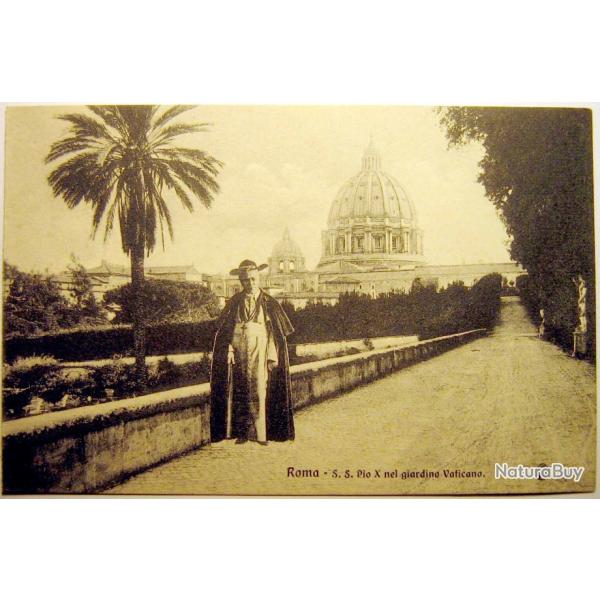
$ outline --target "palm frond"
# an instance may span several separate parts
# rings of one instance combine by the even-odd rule
[[[152,116],[157,108],[151,105],[120,105],[115,107],[124,123],[126,123],[130,138],[137,143],[145,143],[148,139],[148,135],[151,129]]]
[[[152,126],[155,131],[160,128],[164,125],[169,121],[186,112],[196,107],[192,105],[177,105],[169,108],[159,116]]]
[[[165,202],[160,195],[156,199],[159,212],[162,218],[167,224],[168,229],[171,240],[174,240],[174,232],[170,212]],[[164,237],[163,239],[163,249],[164,247]]]
[[[176,194],[185,208],[190,212],[193,212],[194,208],[193,204],[186,191],[172,176],[168,166],[157,162],[156,167],[158,175],[167,187],[168,189],[172,189]]]
[[[88,105],[88,109],[92,111],[120,134],[124,139],[128,138],[129,133],[127,129],[127,125],[123,120],[117,106],[113,105]]]
[[[168,165],[171,170],[179,176],[182,172],[194,179],[208,190],[215,193],[219,192],[219,185],[210,170],[205,168],[205,165],[199,165],[183,160],[165,159],[164,162]]]
[[[176,147],[174,148],[170,148],[160,149],[157,153],[158,156],[165,157],[169,159],[182,160],[188,161],[195,164],[201,168],[205,169],[215,176],[218,174],[220,168],[224,166],[222,162],[216,159],[205,152],[196,149]]]
[[[109,185],[109,173],[99,165],[98,152],[90,152],[77,155],[58,166],[47,178],[55,196],[62,196],[67,205],[72,209],[83,200],[93,202],[97,195],[106,193],[105,186]]]
[[[138,195],[138,186],[136,182],[137,174],[130,171],[125,171],[122,176],[123,178],[123,193],[120,198],[117,208],[121,235],[122,250],[129,255],[140,239],[140,230],[143,226],[143,213],[141,204],[141,200]]]
[[[154,249],[156,244],[157,214],[156,216],[156,204],[149,200],[145,203],[144,214],[144,247],[148,257]]]
[[[118,189],[119,173],[119,161],[114,159],[111,161],[104,161],[98,170],[98,176],[96,182],[90,189],[91,200],[90,201],[94,208],[92,222],[92,240],[96,235],[105,212],[109,204],[113,203]],[[112,223],[107,223],[104,239],[106,240],[112,228]]]
[[[218,183],[202,170],[188,163],[177,161],[165,161],[169,168],[179,180],[182,183],[189,188],[205,207],[209,208],[212,204],[213,197],[211,192],[218,188]]]
[[[46,164],[67,155],[88,150],[98,150],[99,146],[102,142],[96,139],[81,137],[69,137],[53,143],[48,154],[45,159]]]
[[[114,201],[110,204],[115,195],[115,186],[109,184],[105,186],[104,193],[98,194],[94,206],[92,221],[92,230],[91,237],[94,239],[102,221],[105,212],[108,206],[110,205],[114,205]],[[112,221],[109,226],[107,219],[106,231],[104,236],[106,241],[112,229]]]
[[[71,130],[74,135],[78,137],[104,139],[108,141],[115,141],[109,130],[100,122],[85,114],[73,113],[58,116],[57,118],[71,123]]]
[[[114,225],[114,219],[116,210],[119,204],[119,199],[116,190],[112,202],[109,208],[107,213],[105,229],[104,238],[104,242],[107,241],[112,230]],[[95,227],[94,234],[97,229],[99,227]]]
[[[165,145],[173,139],[182,135],[197,133],[206,132],[209,124],[205,123],[199,124],[176,124],[165,127],[158,132],[156,136],[152,136],[151,141],[153,148],[157,149]]]
[[[166,222],[171,240],[174,239],[174,232],[170,212],[162,196],[163,188],[165,184],[168,185],[160,171],[160,168],[154,162],[150,171],[149,169],[149,175],[152,179],[152,184],[150,188],[154,201],[158,208],[160,217],[159,221],[161,226],[161,236],[162,234],[163,221]],[[164,247],[164,234],[163,236],[163,249]],[[167,178],[169,177],[167,172]]]

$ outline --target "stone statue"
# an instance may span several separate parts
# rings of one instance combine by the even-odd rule
[[[541,320],[538,329],[538,336],[541,340],[544,337],[545,333],[545,317],[544,310],[542,307],[539,312]]]
[[[587,289],[585,281],[583,277],[579,274],[577,279],[575,282],[578,288],[578,310],[579,322],[577,330],[583,333],[587,333],[587,316],[586,309]]]
[[[577,278],[573,278],[573,283],[576,285],[578,294],[578,317],[579,321],[574,333],[574,343],[572,356],[575,356],[586,353],[587,339],[587,288],[585,280],[580,273]]]

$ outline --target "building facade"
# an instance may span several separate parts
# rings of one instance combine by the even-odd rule
[[[364,152],[360,171],[341,186],[331,205],[326,226],[321,235],[321,257],[315,270],[307,270],[303,253],[286,228],[281,239],[275,244],[268,260],[269,269],[261,278],[262,287],[268,292],[301,308],[310,302],[337,303],[340,294],[347,292],[363,293],[375,297],[381,294],[396,291],[408,291],[417,279],[425,285],[432,285],[439,289],[459,280],[469,287],[488,273],[500,273],[507,285],[514,286],[517,276],[526,272],[517,264],[513,262],[451,265],[427,265],[424,256],[424,234],[418,224],[417,211],[407,192],[395,178],[382,170],[380,156],[372,141]],[[235,276],[205,275],[204,279],[222,303],[242,288]]]
[[[90,279],[95,297],[98,301],[102,300],[106,292],[131,282],[131,276],[130,267],[111,263],[103,260],[99,266],[86,269]],[[189,281],[206,284],[203,280],[202,275],[192,264],[182,266],[152,267],[145,266],[145,275],[147,279],[164,279],[172,281]],[[67,270],[52,277],[58,284],[63,294],[68,298],[73,287],[72,273]]]

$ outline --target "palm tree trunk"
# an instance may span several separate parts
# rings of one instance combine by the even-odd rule
[[[146,348],[146,334],[142,291],[145,277],[144,272],[144,245],[137,243],[131,251],[131,263],[132,289],[134,298],[133,307],[133,330],[136,386],[139,392],[145,391],[147,383],[147,375],[145,362]]]

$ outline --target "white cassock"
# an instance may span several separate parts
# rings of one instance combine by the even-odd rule
[[[258,300],[260,292],[254,296],[247,294],[238,311],[232,339],[233,358],[235,363],[234,373],[245,380],[245,386],[248,391],[247,408],[246,439],[260,441],[267,441],[266,420],[266,402],[269,373],[267,362],[272,361],[277,365],[277,350],[270,329],[265,322],[265,315]]]

